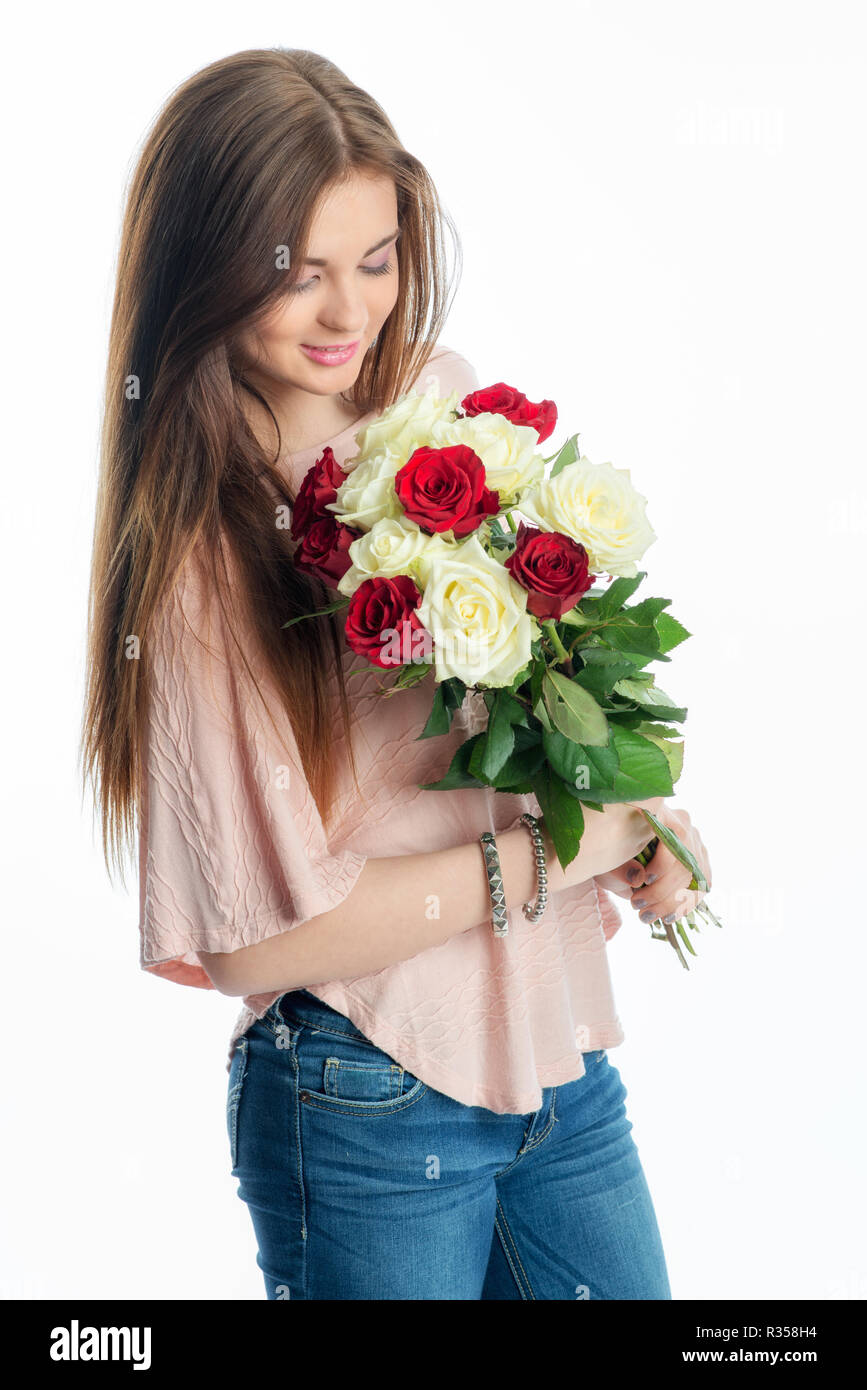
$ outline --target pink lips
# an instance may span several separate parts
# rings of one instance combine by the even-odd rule
[[[358,340],[352,343],[330,347],[317,347],[301,343],[301,348],[310,359],[324,365],[339,365],[351,359],[358,347]]]

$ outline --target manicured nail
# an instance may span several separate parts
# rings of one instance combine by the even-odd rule
[[[675,921],[677,913],[671,913],[663,917],[663,922],[666,924],[670,924]]]
[[[626,877],[630,882],[634,882],[640,872],[638,866],[634,865],[628,868],[626,872]]]
[[[653,909],[648,909],[639,914],[641,921],[646,922],[652,921],[656,915]]]
[[[658,880],[659,874],[652,874],[647,877],[646,882],[648,885]]]
[[[647,900],[643,898],[635,898],[632,905],[639,908],[644,906]]]

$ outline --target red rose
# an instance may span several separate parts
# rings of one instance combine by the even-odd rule
[[[476,529],[487,516],[495,515],[499,509],[499,494],[487,488],[484,463],[472,449],[463,444],[440,448],[418,447],[395,475],[395,491],[406,515],[428,534],[451,530],[456,538],[465,536]]]
[[[348,476],[337,462],[330,446],[326,446],[321,457],[310,467],[299,488],[293,508],[291,537],[298,540],[315,520],[322,517],[335,516],[326,509],[326,504],[335,501],[337,489]]]
[[[486,412],[502,414],[515,424],[531,426],[537,430],[539,444],[552,434],[557,422],[557,409],[554,401],[544,400],[538,403],[531,403],[524,394],[502,382],[469,394],[461,402],[461,407],[467,417]]]
[[[297,569],[314,574],[328,586],[334,588],[352,563],[348,550],[352,542],[362,533],[338,522],[333,514],[327,513],[311,522],[293,556],[293,560]]]
[[[527,610],[540,620],[556,619],[572,609],[592,584],[593,578],[588,571],[588,557],[586,549],[571,538],[556,532],[544,532],[519,521],[515,550],[505,562],[505,567],[516,581],[528,591]]]
[[[347,612],[345,627],[346,640],[351,649],[375,665],[385,669],[407,664],[418,651],[418,639],[413,637],[416,631],[427,632],[415,612],[422,593],[408,576],[401,575],[392,578],[375,576],[363,581],[352,597]],[[400,647],[400,654],[392,655],[386,648]],[[427,647],[433,646],[431,637]]]

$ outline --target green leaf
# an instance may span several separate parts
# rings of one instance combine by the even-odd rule
[[[400,668],[390,690],[397,690],[410,688],[419,683],[424,679],[431,668],[431,664],[427,662],[407,663]]]
[[[659,640],[652,620],[642,624],[632,622],[628,616],[629,610],[625,610],[608,621],[603,631],[599,634],[602,641],[609,646],[630,657],[632,653],[639,653],[638,664],[655,657],[659,649]]]
[[[349,606],[350,598],[344,598],[313,612],[298,615],[280,626],[287,628],[302,620],[309,618],[326,615]]]
[[[493,782],[511,754],[515,743],[515,724],[526,724],[526,714],[523,706],[503,689],[493,692],[488,707],[490,712],[488,726],[482,747],[481,761],[476,763],[472,769],[475,774]]]
[[[658,726],[645,722],[634,727],[633,732],[639,733],[659,747],[667,759],[671,775],[672,783],[676,784],[682,773],[684,750],[684,741],[678,731],[670,730],[664,725]],[[665,732],[678,733],[677,743],[665,736]]]
[[[577,856],[584,827],[584,817],[580,803],[572,797],[564,784],[546,764],[533,780],[533,792],[539,803],[547,829],[554,843],[559,862],[564,868]]]
[[[592,745],[605,745],[608,741],[608,723],[605,715],[591,694],[562,673],[553,668],[548,668],[543,681],[543,698],[552,722],[557,729],[573,742]]]
[[[668,657],[660,654],[654,650],[641,652],[630,650],[621,642],[611,648],[604,647],[594,633],[591,639],[592,645],[580,645],[578,650],[581,660],[588,664],[603,661],[629,661],[638,671],[652,660],[671,661]]]
[[[680,622],[668,613],[660,613],[655,621],[656,630],[660,640],[660,651],[665,653],[692,635]]]
[[[662,823],[656,815],[644,807],[637,807],[654,828],[658,836],[677,859],[690,869],[693,875],[693,880],[688,886],[692,891],[704,892],[708,890],[709,885],[696,859],[671,828]],[[648,799],[643,797],[633,799]]]
[[[609,725],[611,736],[607,747],[584,747],[582,751],[583,759],[589,769],[590,784],[587,790],[594,794],[607,789],[613,791],[620,762],[619,754],[613,737],[615,726]]]
[[[580,450],[577,442],[580,436],[576,433],[568,438],[557,454],[549,477],[552,478],[558,475],[563,469],[576,461],[580,456]]]
[[[477,735],[467,768],[468,772],[477,780],[485,784],[489,784],[489,780],[483,770],[487,738],[485,733]]]
[[[500,687],[486,692],[485,699],[489,709],[495,699],[512,725],[529,728],[529,716],[525,704],[520,700],[507,688]]]
[[[442,735],[450,731],[451,715],[446,706],[444,684],[439,684],[436,688],[429,716],[424,728],[418,736],[419,739]]]
[[[557,730],[550,732],[545,731],[542,736],[542,745],[548,762],[554,770],[564,781],[574,785],[580,768],[586,765],[586,758],[583,745],[568,738]]]
[[[461,706],[467,688],[460,679],[455,677],[442,682],[436,686],[430,714],[423,730],[418,736],[418,740],[450,732],[453,713]]]
[[[667,757],[655,743],[616,723],[611,723],[609,727],[611,740],[609,749],[585,748],[587,760],[593,770],[588,791],[596,800],[610,804],[673,794],[673,785]],[[612,755],[617,759],[616,769],[612,764]]]
[[[532,667],[530,682],[530,694],[531,706],[535,709],[541,699],[542,687],[547,668],[546,660],[540,652],[534,659]]]
[[[469,766],[475,746],[483,735],[477,734],[459,746],[454,755],[445,776],[437,782],[425,784],[419,784],[421,789],[440,790],[450,790],[459,788],[484,786],[485,784],[470,774]]]
[[[646,576],[646,572],[639,572],[636,576],[615,578],[602,593],[596,608],[596,613],[598,617],[606,619],[613,616],[622,606],[640,584]]]
[[[442,683],[444,688],[446,705],[452,712],[456,712],[462,706],[467,689],[466,684],[459,677],[451,677]]]
[[[673,705],[669,696],[653,683],[653,677],[650,683],[627,679],[617,681],[613,688],[614,692],[635,703],[642,709],[654,714],[658,714],[660,718],[681,721],[687,718],[687,709]]]
[[[513,752],[503,765],[493,782],[498,790],[511,790],[514,782],[525,782],[535,774],[545,761],[545,753],[539,732],[515,726],[515,746]]]
[[[598,699],[607,695],[612,691],[617,681],[638,674],[634,665],[617,654],[609,652],[605,654],[614,659],[605,663],[594,662],[579,670],[573,679],[578,684]]]
[[[599,584],[594,584],[582,597],[580,604],[582,608],[586,607],[594,612],[598,611],[596,606],[598,602],[608,591],[610,584],[601,583]]]
[[[510,532],[491,536],[489,542],[492,548],[496,550],[506,550],[510,551],[514,549],[514,535]],[[497,557],[500,558],[509,558],[507,557]]]
[[[503,690],[512,695],[516,695],[528,682],[527,666],[517,672],[511,684],[507,686],[496,688]],[[531,665],[532,657],[531,662],[527,665]]]
[[[545,731],[550,732],[554,727],[551,722],[545,704],[544,699],[540,698],[533,706],[533,713]]]
[[[613,688],[616,692],[633,701],[653,705],[671,705],[672,701],[654,684],[654,676],[650,673],[629,679],[621,679],[616,682]]]
[[[649,597],[636,604],[623,610],[629,621],[642,626],[649,624],[654,625],[664,608],[670,604],[670,599],[655,597]]]
[[[613,666],[628,659],[621,651],[613,651],[599,644],[580,648],[581,659],[589,665],[606,665]]]

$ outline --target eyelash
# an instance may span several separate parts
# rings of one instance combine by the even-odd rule
[[[363,273],[371,275],[383,275],[390,272],[393,268],[393,264],[390,258],[386,262],[379,266],[373,267],[360,267]],[[316,277],[312,277],[309,281],[290,286],[290,293],[297,294],[306,292],[311,288]]]

